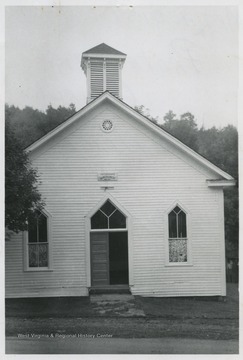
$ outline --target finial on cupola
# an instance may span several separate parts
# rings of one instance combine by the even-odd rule
[[[84,71],[86,75],[87,81],[87,103],[94,99],[102,93],[107,90],[116,96],[122,99],[122,68],[127,55],[103,43],[86,51],[82,55],[81,66]]]

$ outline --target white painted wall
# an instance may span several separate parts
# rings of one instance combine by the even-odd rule
[[[42,182],[40,189],[46,202],[46,209],[52,216],[52,250],[53,254],[51,271],[28,272],[24,271],[23,256],[23,242],[21,234],[15,236],[11,241],[6,243],[6,297],[81,295],[87,295],[87,266],[90,260],[86,256],[87,249],[85,227],[85,217],[99,202],[105,195],[104,189],[99,188],[104,184],[97,181],[97,172],[118,172],[118,182],[113,182],[114,190],[109,190],[111,195],[131,214],[133,231],[132,235],[133,251],[130,269],[133,274],[133,283],[131,289],[133,294],[147,296],[168,296],[225,295],[225,285],[223,215],[222,189],[207,187],[206,180],[217,178],[214,174],[180,152],[126,114],[106,102],[85,116],[31,155],[34,166],[38,167]],[[167,266],[166,257],[166,236],[165,225],[166,211],[177,201],[184,205],[190,214],[190,235],[192,258],[191,265]],[[101,130],[102,119],[111,119],[115,126],[112,132],[106,133]]]

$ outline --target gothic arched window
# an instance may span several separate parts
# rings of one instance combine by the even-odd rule
[[[91,221],[91,229],[122,229],[126,228],[126,219],[125,215],[121,212],[108,200],[107,200],[101,208],[92,216]]]
[[[187,256],[188,258],[187,251],[187,216],[185,212],[177,205],[168,215],[169,239],[169,262],[187,262]]]
[[[39,211],[37,211],[33,219],[29,220],[28,225],[28,264],[29,268],[39,268],[48,267],[48,219],[46,215]]]

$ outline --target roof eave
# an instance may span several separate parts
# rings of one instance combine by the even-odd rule
[[[210,187],[220,187],[224,188],[225,187],[231,187],[236,186],[236,181],[232,178],[233,179],[225,180],[227,179],[222,179],[212,180],[210,179],[206,180],[207,186]]]
[[[113,58],[124,59],[126,58],[126,54],[115,54],[99,53],[83,53],[82,56],[84,58],[91,58],[89,57],[96,58]]]
[[[84,71],[85,63],[89,58],[102,59],[113,59],[122,60],[124,62],[126,58],[126,55],[109,54],[105,54],[97,53],[98,54],[84,53],[86,54],[82,54],[81,63],[81,67]]]

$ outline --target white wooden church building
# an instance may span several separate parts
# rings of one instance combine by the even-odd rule
[[[226,295],[224,220],[224,202],[223,187],[235,185],[233,178],[139,113],[122,101],[122,69],[127,55],[103,43],[83,53],[81,64],[87,78],[87,104],[70,118],[27,148],[33,166],[37,168],[41,178],[40,190],[46,204],[44,211],[40,213],[35,223],[29,223],[29,231],[14,235],[6,245],[6,297],[88,296],[90,289],[108,290],[127,289],[134,295],[167,297],[178,296],[203,296]]]

